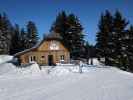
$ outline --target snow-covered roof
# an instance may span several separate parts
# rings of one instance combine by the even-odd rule
[[[17,56],[30,51],[33,50],[34,50],[40,46],[45,40],[56,40],[54,39],[59,40],[63,39],[62,38],[59,34],[59,33],[52,32],[50,33],[46,36],[34,46],[31,48],[25,50],[17,53],[13,55],[16,56]]]
[[[42,42],[41,41],[39,42],[34,46],[32,48],[26,49],[23,51],[19,52],[13,55],[16,56],[17,56],[30,51],[36,49],[38,46],[39,48],[39,46]]]
[[[43,38],[47,40],[50,39],[60,39],[58,40],[62,39],[62,38],[59,33],[53,32],[49,33],[46,37],[47,38]]]

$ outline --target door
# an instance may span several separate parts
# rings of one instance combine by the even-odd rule
[[[53,55],[48,55],[48,65],[51,66],[53,65]]]

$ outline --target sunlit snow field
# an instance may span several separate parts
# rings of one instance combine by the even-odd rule
[[[16,68],[15,66],[10,63],[6,62],[12,59],[12,57],[4,56],[4,60],[0,55],[0,100],[133,100],[133,74],[119,70],[119,69],[113,67],[109,67],[103,66],[97,64],[96,66],[84,67],[82,69],[82,73],[79,73],[79,66],[69,65],[56,66],[55,68],[51,68],[47,66],[47,68],[42,68],[42,70],[40,70],[37,64],[30,65],[29,67],[21,69]]]

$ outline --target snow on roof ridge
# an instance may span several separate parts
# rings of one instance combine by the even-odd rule
[[[36,45],[28,49],[26,49],[22,51],[15,54],[13,55],[16,56],[20,54],[24,53],[37,48],[42,42],[44,40],[40,40]]]
[[[34,46],[32,48],[26,49],[22,51],[15,54],[13,55],[16,56],[20,54],[24,53],[37,48],[41,45],[42,42],[48,39],[54,38],[61,39],[61,35],[60,37],[59,33],[55,32],[51,31],[53,32],[50,32],[50,33],[45,36],[47,37],[45,37],[41,40]]]

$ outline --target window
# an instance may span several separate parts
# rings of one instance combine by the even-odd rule
[[[59,45],[58,42],[54,41],[51,41],[50,45],[49,49],[50,47],[50,50],[58,50],[59,49]]]
[[[41,60],[45,60],[45,56],[41,56]]]
[[[61,58],[59,59],[64,61],[64,55],[61,55],[60,57]]]
[[[36,56],[29,56],[29,62],[32,62],[36,61]]]
[[[45,56],[42,56],[42,58],[45,58]]]

